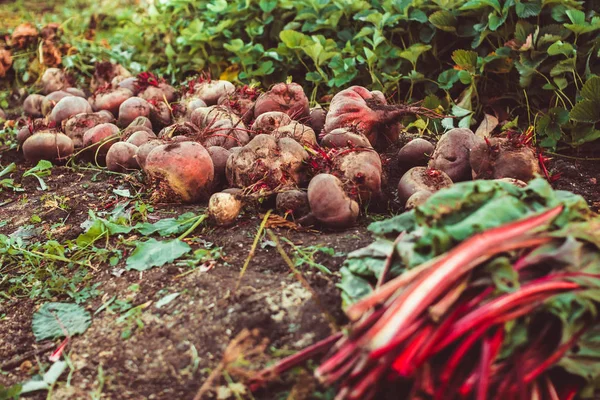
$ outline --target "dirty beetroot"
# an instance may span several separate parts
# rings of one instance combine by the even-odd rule
[[[296,381],[284,373],[290,367],[259,369],[280,356],[258,356],[249,368],[223,367],[238,381],[257,391],[254,398],[270,399],[303,383],[319,392],[333,387],[340,398],[381,398],[379,390],[402,381],[402,390],[435,398],[447,390],[471,395],[496,392],[511,397],[521,390],[559,393],[559,399],[588,387],[584,376],[572,385],[556,384],[554,367],[568,351],[565,343],[583,343],[594,330],[584,316],[580,322],[587,328],[567,337],[553,337],[558,322],[532,306],[562,294],[599,289],[586,279],[599,271],[563,271],[558,267],[539,275],[522,272],[525,254],[541,249],[550,253],[565,243],[547,236],[523,236],[539,224],[549,231],[591,218],[600,201],[596,164],[544,156],[524,135],[511,131],[482,138],[465,128],[449,130],[438,141],[412,137],[403,131],[403,119],[440,119],[445,116],[416,104],[390,104],[381,93],[356,86],[337,92],[323,112],[313,108],[301,85],[281,82],[262,91],[200,76],[178,87],[149,72],[133,76],[124,67],[99,63],[92,82],[79,96],[60,69],[51,71],[40,92],[23,103],[24,116],[14,119],[24,138],[21,148],[1,153],[1,165],[16,164],[11,176],[26,192],[2,191],[0,235],[14,234],[18,227],[36,221],[60,243],[79,240],[89,232],[90,210],[106,219],[123,204],[125,215],[135,213],[140,200],[152,206],[151,222],[208,208],[206,217],[167,238],[185,246],[180,260],[209,248],[219,248],[224,255],[197,263],[192,271],[177,259],[139,274],[126,271],[131,245],[113,262],[107,257],[92,268],[60,266],[67,282],[80,271],[86,272],[85,287],[97,287],[103,294],[89,297],[83,304],[90,313],[101,309],[86,332],[69,340],[67,347],[76,366],[71,388],[58,387],[59,395],[71,389],[76,397],[97,389],[99,365],[108,380],[102,394],[127,398],[193,398],[206,376],[204,368],[218,369],[227,345],[246,329],[277,348],[299,352],[294,365],[314,358],[321,366]],[[434,255],[415,253],[420,263],[408,266],[401,255],[375,248],[361,255],[352,252],[371,243],[372,234],[388,241],[387,246],[403,241],[402,229],[415,230],[428,211],[432,221],[444,195],[467,190],[494,194],[482,201],[492,204],[503,191],[516,198],[551,199],[530,209],[516,201],[506,220],[454,235],[439,256],[451,257],[462,248],[471,270],[448,270],[435,281],[433,271],[406,278]],[[505,335],[501,324],[526,315],[541,319],[539,331],[555,346],[548,348],[534,341],[529,348],[528,385],[524,388],[505,382],[520,373],[512,370],[516,358],[498,358]],[[39,304],[31,297],[0,303],[1,359],[10,361],[38,345],[28,326]],[[469,253],[477,235],[523,242],[507,249],[512,277],[524,294],[522,298],[494,292],[506,276],[482,270],[480,257],[499,257],[498,253]],[[283,248],[297,260],[303,248],[319,242],[333,251],[316,253],[314,262],[334,272],[333,276],[303,264],[302,273],[312,291],[289,271],[276,244],[266,238],[254,244],[260,222],[286,239]],[[117,216],[107,227],[106,243],[94,242],[94,247],[120,249],[122,237],[143,243],[146,238]],[[38,373],[33,354],[16,364],[1,365],[0,383],[7,388]],[[56,163],[50,174],[42,176],[48,192],[37,190],[40,178],[22,175],[41,159]],[[139,309],[141,317],[123,317],[128,311],[103,311],[107,301],[125,300]],[[515,302],[501,314],[486,314],[486,305],[505,298]],[[377,259],[378,270],[361,271],[351,260],[363,257]],[[391,209],[399,216],[366,227],[373,214]],[[54,288],[44,300],[72,302],[74,295]],[[570,203],[552,191],[552,186],[584,195]],[[599,244],[574,233],[584,250]],[[45,242],[42,230],[33,230],[28,242]],[[334,333],[335,326],[349,326],[350,336]],[[44,98],[64,90],[46,105],[46,116],[42,118]],[[476,207],[465,206],[459,219],[467,219]],[[54,345],[39,353],[46,358],[62,341],[54,340]],[[165,306],[156,306],[167,294],[178,294]],[[400,279],[403,283],[379,297],[379,293]],[[577,377],[576,368],[566,366],[566,373]],[[238,271],[250,259],[242,279]],[[70,258],[82,245],[65,253]],[[211,391],[224,383],[219,377]],[[549,225],[562,212],[562,221]],[[475,328],[472,339],[462,337]],[[278,208],[268,219],[265,211]],[[336,285],[341,282],[342,298]]]

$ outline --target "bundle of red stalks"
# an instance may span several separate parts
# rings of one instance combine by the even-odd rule
[[[584,230],[577,223],[565,225],[560,231],[547,229],[563,210],[562,205],[539,214],[491,229],[467,239],[451,250],[386,282],[391,256],[387,260],[382,277],[372,294],[351,305],[346,311],[351,323],[347,332],[335,334],[255,375],[250,388],[256,390],[285,371],[311,358],[327,354],[315,374],[324,385],[338,387],[336,399],[539,399],[562,400],[593,393],[593,380],[597,380],[600,362],[598,326],[595,313],[600,294],[600,259],[597,247],[600,236],[599,221],[586,222]],[[507,274],[515,274],[517,285],[500,290],[487,268],[493,260],[507,264]]]

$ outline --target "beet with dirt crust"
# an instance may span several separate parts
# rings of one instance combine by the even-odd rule
[[[144,130],[139,130],[131,134],[126,140],[126,142],[134,145],[138,147],[152,140],[157,139],[157,136],[151,131],[147,131],[144,126]]]
[[[110,171],[123,172],[130,170],[140,169],[136,156],[138,147],[133,144],[125,142],[117,142],[110,147],[106,155],[106,166]]]
[[[128,89],[120,88],[113,91],[96,93],[90,100],[90,103],[95,111],[105,110],[110,111],[113,115],[118,116],[120,106],[123,102],[129,98],[133,97],[133,93]]]
[[[74,144],[75,148],[79,148],[83,146],[83,136],[88,130],[100,124],[107,123],[114,123],[115,120],[111,113],[96,112],[98,113],[83,113],[75,115],[62,122],[62,126],[64,133],[72,139]]]
[[[484,141],[473,133],[471,130],[463,128],[454,128],[444,134],[437,143],[436,147],[431,159],[428,164],[429,168],[437,169],[444,172],[455,182],[463,181],[471,179],[471,174],[470,153],[473,148],[480,145]]]
[[[279,111],[270,111],[262,114],[256,118],[251,127],[253,135],[262,134],[269,134],[276,130],[280,127],[288,125],[292,123],[293,121],[290,116],[283,112]]]
[[[92,109],[90,105],[86,99],[73,96],[69,96],[71,97],[66,97],[60,100],[52,110],[50,114],[49,120],[54,122],[57,124],[61,124],[62,121],[67,119],[75,115],[83,113],[92,113]]]
[[[229,226],[233,224],[239,215],[243,205],[242,201],[238,196],[228,193],[221,192],[215,193],[210,197],[208,204],[208,214],[210,219],[218,226]]]
[[[233,150],[227,162],[227,179],[230,185],[236,187],[247,187],[260,182],[269,191],[281,186],[296,185],[301,186],[306,183],[307,177],[305,163],[308,159],[308,154],[301,144],[290,138],[277,139],[272,136],[263,134],[255,136],[247,145],[239,149]]]
[[[347,128],[338,128],[323,136],[321,140],[321,146],[325,148],[343,148],[347,147],[368,148],[372,148],[371,144],[367,138],[363,134],[354,132]]]
[[[347,190],[351,190],[352,197],[357,199],[362,204],[381,197],[382,174],[383,168],[379,154],[371,149],[349,148],[338,151],[332,154],[333,168],[333,173],[342,179]]]
[[[307,120],[310,116],[309,101],[303,89],[299,84],[293,83],[277,83],[269,91],[260,95],[256,101],[254,108],[254,117],[256,118],[262,114],[272,111],[278,111],[286,113],[293,119],[302,122]]]
[[[424,167],[413,167],[403,175],[398,184],[398,197],[400,204],[404,206],[409,198],[417,192],[428,191],[433,193],[443,188],[450,187],[453,183],[449,176],[442,171]]]
[[[315,132],[319,136],[320,136],[325,124],[327,112],[326,110],[319,106],[318,107],[314,107],[310,109],[310,119],[308,124]]]
[[[207,151],[201,144],[194,142],[182,142],[171,144],[162,145],[153,149],[148,155],[145,162],[144,169],[156,187],[155,196],[159,201],[193,203],[209,197],[214,177],[214,168],[211,157]]]
[[[216,105],[221,97],[227,94],[233,94],[235,91],[235,86],[231,82],[223,80],[205,80],[205,81],[194,84],[192,96],[200,99],[205,102],[207,106]]]
[[[219,187],[223,186],[226,182],[226,169],[227,161],[230,155],[231,155],[231,151],[222,147],[218,146],[212,146],[207,148],[213,162],[214,168],[214,181],[215,187]]]
[[[350,198],[344,190],[342,182],[338,178],[333,175],[327,174],[318,174],[310,182],[308,186],[308,199],[310,206],[311,213],[322,225],[332,228],[345,228],[355,224],[359,215],[359,207],[358,203]]]
[[[23,104],[23,110],[26,115],[32,118],[38,118],[43,116],[42,110],[42,106],[45,96],[37,94],[30,94],[25,100]]]
[[[97,125],[86,131],[83,137],[83,147],[87,148],[87,153],[97,161],[103,162],[107,153],[111,146],[120,140],[119,135],[119,129],[116,125],[107,123]]]
[[[95,70],[90,83],[90,89],[93,93],[99,88],[108,86],[112,83],[115,78],[120,77],[124,79],[131,78],[131,74],[126,68],[119,64],[115,64],[108,62],[100,62],[96,63]]]
[[[250,136],[244,124],[239,117],[223,106],[213,106],[206,108],[198,108],[192,113],[191,122],[200,128],[199,140],[207,147],[214,146],[219,146],[229,149],[236,146],[242,146],[246,144],[250,141]]]
[[[122,128],[126,127],[133,122],[136,118],[141,117],[150,117],[150,109],[151,105],[145,100],[138,97],[130,97],[121,104],[119,108],[117,125]]]
[[[41,111],[43,116],[50,114],[53,109],[60,100],[64,98],[73,96],[72,94],[64,90],[53,92],[46,96],[42,100],[41,107]]]
[[[397,157],[399,166],[405,170],[409,169],[416,166],[426,166],[435,149],[435,146],[427,140],[419,138],[415,138],[403,146],[398,153]]]
[[[313,146],[317,146],[317,141],[315,132],[310,127],[296,122],[292,122],[291,124],[280,127],[270,134],[276,138],[289,137],[304,145]]]
[[[46,95],[52,92],[59,91],[71,86],[69,82],[65,73],[61,70],[57,68],[47,68],[44,72],[40,80],[41,90],[42,94]]]
[[[157,139],[146,142],[139,146],[136,153],[136,159],[140,167],[144,169],[146,161],[149,154],[153,149],[166,143],[165,141]]]
[[[177,93],[175,89],[170,85],[166,83],[162,82],[155,86],[148,86],[138,94],[138,97],[142,98],[148,101],[153,100],[162,102],[166,100],[169,104],[177,100]]]
[[[310,208],[308,200],[308,196],[306,192],[299,190],[294,189],[278,193],[276,197],[276,210],[283,214],[290,214],[297,218],[303,217],[310,212]]]
[[[522,181],[527,182],[532,179],[537,175],[541,174],[540,166],[534,149],[527,145],[524,145],[515,140],[514,141],[507,138],[492,138],[486,142],[478,143],[472,150],[470,154],[470,163],[472,170],[472,179],[490,179],[513,178]]]
[[[53,131],[40,131],[32,135],[24,141],[22,148],[25,159],[30,162],[35,163],[41,160],[45,160],[53,162],[61,161],[65,161],[66,158],[73,154],[74,148],[73,141],[67,136],[61,133]]]
[[[158,137],[162,139],[169,139],[174,138],[179,136],[200,137],[200,129],[194,124],[190,122],[180,122],[168,126],[164,128],[159,132]]]

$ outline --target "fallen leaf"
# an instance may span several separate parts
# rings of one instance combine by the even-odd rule
[[[38,31],[32,24],[28,23],[23,23],[15,28],[13,32],[11,37],[11,41],[13,46],[19,48],[24,48],[29,44],[34,42],[38,35]]]
[[[496,117],[486,113],[483,120],[475,132],[476,136],[483,138],[490,137],[492,131],[498,126],[499,122]]]

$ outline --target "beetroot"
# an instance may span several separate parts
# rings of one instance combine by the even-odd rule
[[[111,81],[111,87],[115,89],[120,88],[128,89],[135,95],[139,94],[139,89],[136,84],[138,80],[134,77],[130,77],[118,76]]]
[[[292,215],[296,218],[302,217],[306,215],[310,212],[310,208],[308,200],[308,196],[306,192],[294,189],[278,193],[276,199],[276,208],[279,212]]]
[[[138,97],[142,98],[148,101],[153,100],[162,102],[166,100],[169,103],[173,102],[177,99],[177,95],[176,90],[171,86],[166,83],[162,82],[155,86],[148,86],[138,94]]]
[[[226,174],[229,185],[237,187],[247,187],[251,185],[259,190],[263,188],[270,191],[282,186],[295,185],[303,185],[306,181],[306,174],[304,162],[308,160],[308,154],[300,144],[294,140],[289,138],[276,139],[269,135],[260,134],[256,136],[246,145],[240,149],[233,150],[227,162]]]
[[[207,108],[198,108],[192,114],[192,123],[201,128],[200,139],[205,146],[219,146],[229,149],[235,146],[242,146],[248,143],[250,139],[246,127],[239,117],[224,107],[220,106],[212,106]]]
[[[192,95],[202,100],[209,106],[216,105],[221,97],[227,94],[232,94],[236,91],[234,85],[230,82],[222,80],[206,80],[200,79],[200,82],[194,83],[192,90]]]
[[[177,105],[179,109],[178,111],[178,115],[183,117],[187,119],[191,119],[192,112],[198,108],[207,107],[207,105],[202,99],[195,97],[187,97],[180,101]]]
[[[359,213],[359,205],[345,193],[342,182],[338,178],[333,175],[327,174],[319,174],[312,179],[308,187],[308,199],[312,215],[323,225],[334,228],[344,228],[352,225],[356,223]]]
[[[295,122],[291,123],[291,124],[280,127],[271,133],[274,137],[279,138],[287,137],[291,138],[304,145],[315,146],[317,145],[317,141],[315,133],[311,128],[305,125]]]
[[[435,150],[429,163],[429,167],[443,171],[455,182],[469,180],[471,176],[470,153],[473,148],[482,144],[484,140],[474,134],[471,130],[462,128],[455,128],[447,132],[441,137],[436,146]]]
[[[135,118],[128,126],[128,128],[139,126],[143,126],[150,129],[151,131],[153,128],[152,123],[147,117],[142,116]]]
[[[75,148],[79,148],[83,146],[83,134],[93,127],[103,123],[111,123],[116,122],[110,113],[103,113],[99,112],[97,113],[83,113],[75,115],[62,123],[65,134],[70,137],[73,141]]]
[[[271,112],[266,112],[257,117],[253,123],[251,128],[255,135],[258,134],[269,134],[274,131],[278,129],[279,127],[288,125],[292,123],[290,116],[283,112],[279,111],[269,111]]]
[[[106,87],[110,85],[113,80],[117,77],[122,77],[124,78],[131,77],[131,73],[129,71],[119,64],[113,64],[109,62],[98,62],[91,80],[90,86],[90,90],[94,92],[101,87]]]
[[[347,128],[338,128],[325,135],[324,136],[321,141],[321,145],[326,148],[338,148],[349,147],[368,148],[372,148],[371,144],[367,138],[362,134],[353,132]]]
[[[220,97],[218,101],[218,105],[223,105],[231,110],[246,123],[249,123],[253,117],[253,111],[254,105],[259,93],[255,88],[245,85],[237,89],[236,89],[234,93],[227,93]]]
[[[167,126],[160,131],[158,135],[161,139],[169,139],[174,138],[179,136],[198,137],[200,136],[200,129],[194,124],[190,122],[183,122]]]
[[[444,188],[451,186],[453,182],[444,172],[424,167],[414,167],[405,173],[400,180],[398,184],[398,197],[401,204],[405,205],[408,199],[417,192],[425,191],[432,192],[432,193]]]
[[[526,182],[534,178],[537,174],[541,174],[539,163],[534,149],[517,141],[506,138],[493,138],[485,142],[479,142],[471,151],[469,160],[472,170],[472,175],[473,179],[490,179],[511,178]]]
[[[145,100],[138,97],[130,97],[121,104],[119,108],[117,125],[120,127],[126,127],[134,120],[138,117],[149,117],[150,113],[150,109],[151,105]]]
[[[157,147],[166,143],[161,140],[156,139],[147,142],[139,146],[136,153],[136,159],[139,165],[143,169],[145,166],[147,157],[152,150]]]
[[[441,117],[431,111],[421,107],[404,105],[388,105],[381,92],[371,92],[361,86],[353,86],[340,92],[333,97],[322,133],[327,134],[335,129],[344,127],[366,136],[373,147],[380,149],[385,147],[396,140],[399,134],[399,122],[401,118],[409,114],[422,114],[432,117]]]
[[[208,197],[211,188],[214,175],[214,168],[210,155],[201,144],[193,142],[183,142],[158,146],[151,151],[146,159],[144,169],[157,189],[155,196],[158,200],[172,202],[180,201],[188,203],[195,202]]]
[[[43,116],[42,111],[42,104],[45,98],[44,96],[37,94],[30,94],[25,100],[23,104],[23,109],[25,114],[30,117],[34,118],[38,118]]]
[[[258,97],[255,104],[254,113],[255,118],[264,113],[271,111],[280,111],[286,113],[293,119],[300,121],[308,118],[310,113],[309,106],[309,101],[301,86],[295,83],[285,84],[287,83],[278,83],[267,92]]]
[[[46,95],[52,92],[59,91],[71,86],[69,82],[65,73],[61,70],[57,68],[47,68],[44,72],[40,80],[41,88],[41,92]]]
[[[144,126],[144,130],[139,130],[131,134],[126,140],[126,142],[134,145],[137,147],[152,140],[157,139],[157,136],[151,131],[148,132]]]
[[[243,204],[239,197],[233,194],[220,192],[212,195],[209,200],[208,207],[208,213],[210,218],[219,226],[229,226],[235,221],[240,213]]]
[[[24,156],[27,161],[34,163],[36,163],[41,160],[47,160],[53,162],[62,161],[73,153],[74,147],[72,140],[64,134],[53,131],[42,131],[34,134],[25,140],[22,147]]]
[[[416,138],[404,145],[398,153],[398,163],[404,170],[417,166],[423,166],[427,165],[429,158],[434,153],[435,146],[427,140],[419,138]]]
[[[28,125],[21,127],[17,133],[16,137],[18,142],[21,147],[23,144],[33,133]]]
[[[104,123],[95,126],[84,133],[83,140],[83,147],[88,148],[88,154],[93,154],[95,161],[103,161],[105,156],[112,145],[119,141],[119,129],[116,125],[108,123]]]
[[[327,111],[319,106],[318,107],[314,107],[310,109],[310,117],[309,124],[316,134],[320,135],[324,127],[326,119]]]
[[[353,198],[357,198],[362,203],[368,202],[373,198],[378,198],[381,194],[382,172],[382,166],[380,157],[378,153],[371,149],[351,149],[342,149],[338,152],[333,152],[332,159],[334,173],[342,179],[349,193]]]
[[[207,148],[213,162],[214,170],[214,182],[217,187],[226,182],[226,169],[227,161],[231,153],[230,151],[222,147],[218,146],[212,146]]]
[[[49,119],[59,125],[62,121],[81,113],[91,113],[92,109],[90,105],[86,99],[78,97],[70,96],[71,97],[66,97],[60,100],[52,110]]]
[[[46,96],[42,100],[41,107],[41,111],[44,116],[48,115],[60,100],[66,97],[74,96],[68,92],[62,90],[60,91],[52,92]]]
[[[130,143],[124,142],[117,142],[110,147],[106,155],[106,166],[110,171],[123,172],[128,170],[139,169],[139,165],[135,156],[138,149],[138,147]]]
[[[157,137],[155,136],[153,131],[144,125],[135,125],[131,124],[121,132],[121,140],[126,141],[134,134],[138,132],[143,132],[149,135],[154,135],[155,139]]]
[[[62,90],[74,96],[84,98],[86,97],[85,93],[80,89],[73,87],[69,87]]]
[[[171,124],[171,110],[168,104],[163,101],[150,100],[149,105],[150,103],[150,109],[149,118],[153,125],[156,129],[160,129]]]
[[[133,96],[133,93],[128,89],[120,88],[113,91],[107,92],[98,92],[90,99],[90,103],[95,111],[104,110],[110,111],[114,115],[118,116],[120,106],[124,101]]]

